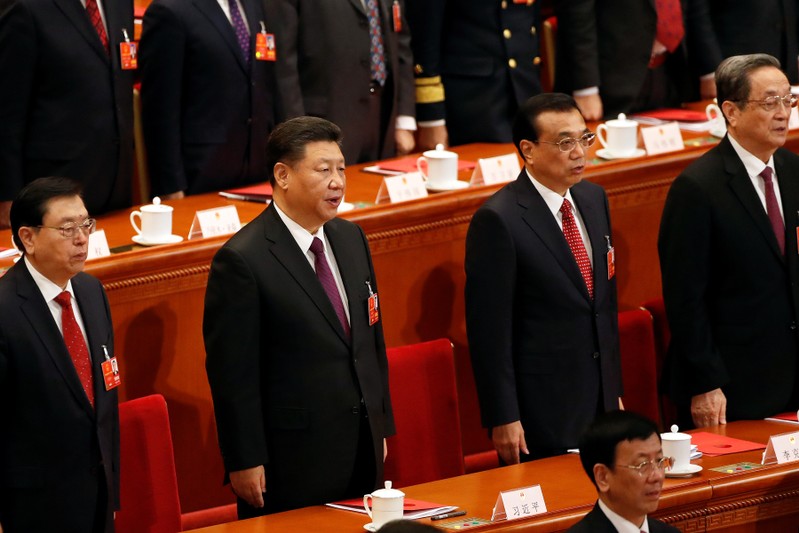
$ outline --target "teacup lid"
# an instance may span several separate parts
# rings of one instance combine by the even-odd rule
[[[429,158],[445,159],[450,158],[457,157],[457,153],[446,150],[444,145],[439,143],[434,150],[428,150],[423,153],[424,157]]]
[[[140,208],[145,211],[168,211],[172,210],[172,207],[161,203],[161,198],[157,196],[152,199],[152,204],[144,205]]]
[[[389,481],[385,481],[385,488],[380,489],[376,490],[372,493],[372,497],[379,498],[400,498],[406,496],[402,491],[392,488],[392,483],[389,479]]]
[[[607,124],[617,127],[630,127],[637,126],[638,123],[636,121],[628,119],[625,113],[620,113],[616,119],[607,120]]]
[[[690,440],[691,435],[684,433],[679,433],[679,427],[675,424],[670,427],[671,432],[661,433],[661,440],[677,441],[686,439]]]

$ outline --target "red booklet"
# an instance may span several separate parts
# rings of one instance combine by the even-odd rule
[[[418,171],[416,157],[408,157],[397,160],[391,161],[383,161],[378,163],[377,167],[382,170],[406,173],[414,172]],[[476,163],[472,161],[458,159],[458,171],[469,170],[475,168]]]
[[[649,118],[653,118],[665,121],[692,122],[704,122],[708,121],[707,114],[703,111],[699,111],[673,108],[666,108],[657,110],[647,111],[634,115]]]
[[[697,445],[699,451],[708,456],[716,456],[756,450],[765,449],[767,445],[758,443],[705,432],[691,433],[692,443]]]
[[[407,519],[417,519],[444,513],[457,509],[457,506],[445,506],[441,504],[406,498],[404,500],[404,510],[403,517]],[[363,503],[363,498],[356,498],[354,499],[344,500],[326,504],[328,506],[333,508],[366,514]]]
[[[266,183],[258,184],[219,192],[220,195],[224,197],[236,200],[242,200],[259,202],[263,203],[271,199],[273,191],[271,184],[267,182]]]

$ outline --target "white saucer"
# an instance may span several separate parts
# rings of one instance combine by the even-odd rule
[[[155,241],[151,241],[147,239],[140,235],[135,235],[131,238],[133,242],[142,246],[153,246],[158,245],[179,243],[179,242],[183,241],[183,237],[179,235],[171,235],[163,240]]]
[[[601,158],[608,160],[623,159],[641,157],[647,154],[644,149],[636,149],[632,155],[628,156],[620,156],[614,155],[608,150],[603,148],[596,151],[596,155]]]
[[[377,527],[372,523],[368,523],[363,526],[363,528],[367,531],[371,532],[375,532],[377,531]]]
[[[670,478],[675,477],[687,477],[699,472],[703,470],[703,466],[693,464],[689,464],[686,468],[678,470],[674,469],[670,470],[666,470],[665,475]]]
[[[728,129],[725,128],[721,129],[713,129],[708,132],[713,136],[719,138],[723,138],[726,134]]]
[[[355,207],[355,205],[351,203],[347,202],[341,202],[339,206],[338,207],[337,212],[342,213],[340,212],[345,212],[353,210]]]
[[[445,185],[440,185],[434,186],[428,182],[425,182],[425,186],[428,191],[434,192],[438,192],[451,191],[463,189],[469,187],[469,183],[463,181],[457,180],[453,182]]]

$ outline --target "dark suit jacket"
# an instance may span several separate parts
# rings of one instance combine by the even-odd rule
[[[246,62],[232,26],[216,0],[156,0],[148,8],[144,17],[141,45],[142,115],[149,170],[153,194],[165,194],[183,190],[190,194],[219,190],[265,180],[268,176],[265,158],[266,141],[276,122],[276,80],[274,62],[255,60],[255,40],[263,22],[267,31],[273,33],[282,31],[275,10],[263,13],[274,4],[257,0],[242,0],[250,34],[250,65]]]
[[[696,42],[689,40],[689,46],[692,54],[700,64],[701,74],[713,73],[722,59],[735,55],[757,53],[766,53],[774,56],[781,61],[782,68],[792,83],[799,81],[799,71],[797,67],[797,55],[799,51],[799,33],[797,0],[688,0],[693,4],[696,20],[703,26],[697,34]]]
[[[450,142],[454,145],[475,142],[512,142],[511,126],[518,106],[540,91],[538,30],[540,2],[522,6],[509,1],[504,9],[499,2],[480,0],[407,0],[408,19],[413,37],[412,44],[417,79],[428,79],[441,76],[445,90],[444,100],[433,102],[420,101],[417,105],[417,117],[420,121],[446,119]],[[515,61],[516,67],[509,67],[509,60]]]
[[[11,0],[5,11],[0,8],[0,79],[0,134],[0,200],[12,200],[24,185],[39,177],[57,175],[74,179],[84,185],[84,201],[89,212],[95,214],[130,206],[133,153],[132,126],[132,74],[120,69],[119,44],[123,39],[122,28],[132,37],[133,29],[132,2],[124,0],[103,1],[112,56],[107,56],[99,38],[79,0]]]
[[[647,73],[653,43],[656,34],[657,16],[654,0],[555,0],[553,4],[558,20],[555,90],[570,94],[575,90],[597,86],[602,99],[605,118],[615,118],[620,113],[630,113],[636,98],[642,90]],[[695,95],[697,79],[688,75],[685,38],[675,52],[669,55],[664,67],[683,102]],[[692,35],[693,26],[685,25],[686,35]],[[691,6],[683,5],[684,15]]]
[[[567,530],[567,533],[616,533],[616,530],[608,518],[602,511],[598,504],[595,504],[594,508],[579,522]],[[675,533],[679,531],[677,528],[649,517],[647,519],[650,533]]]
[[[119,508],[119,427],[116,390],[106,391],[102,376],[103,344],[113,356],[113,331],[108,302],[99,280],[82,273],[72,278],[72,284],[87,334],[93,369],[95,408],[89,403],[57,325],[24,263],[20,261],[0,279],[0,425],[3,436],[0,440],[0,523],[7,532],[92,531],[98,486],[98,468],[104,471],[108,493],[107,531],[113,531],[112,510]]]
[[[281,31],[278,37],[280,45],[278,53],[286,60],[280,62],[280,86],[285,98],[287,112],[290,117],[305,115],[322,117],[339,125],[344,133],[343,152],[348,165],[363,161],[360,156],[364,145],[373,142],[370,138],[376,126],[367,122],[371,96],[370,41],[367,15],[360,0],[319,1],[315,0],[277,0],[281,5]],[[382,99],[390,105],[383,107],[385,130],[382,134],[380,159],[395,155],[394,130],[397,115],[414,116],[414,93],[410,39],[407,23],[403,19],[401,32],[395,32],[392,20],[392,0],[378,0],[380,10],[388,77],[384,90],[388,92]],[[400,0],[399,5],[404,7],[404,0]]]
[[[608,282],[606,257],[607,237],[611,235],[607,198],[602,188],[585,180],[572,187],[571,193],[586,225],[592,246],[595,295],[593,302],[589,297],[581,274],[563,233],[540,195],[523,169],[519,177],[492,196],[474,215],[466,238],[466,314],[468,339],[484,426],[490,428],[521,419],[528,447],[562,452],[577,445],[578,438],[600,410],[615,409],[622,392],[618,340],[616,286],[615,277]]]
[[[671,394],[679,404],[687,405],[691,396],[721,387],[727,398],[727,420],[762,418],[797,406],[788,404],[797,384],[797,303],[799,299],[799,259],[797,255],[796,228],[799,223],[799,157],[782,148],[773,154],[786,224],[786,255],[782,257],[766,213],[741,161],[726,137],[721,143],[688,167],[672,184],[664,208],[658,244],[663,282],[663,293],[671,334],[666,370]]]
[[[383,438],[395,433],[388,384],[388,372],[381,322],[369,327],[367,312],[368,281],[376,292],[376,283],[365,235],[358,226],[340,219],[330,220],[324,227],[339,267],[348,299],[351,327],[351,341],[347,340],[337,316],[311,266],[272,206],[225,243],[213,260],[206,296],[203,328],[207,355],[206,365],[214,403],[220,445],[227,472],[266,465],[266,506],[271,512],[324,503],[360,494],[346,494],[357,450],[361,400],[365,401],[377,468],[375,486],[382,481]]]

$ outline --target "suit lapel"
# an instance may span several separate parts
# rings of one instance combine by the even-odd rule
[[[750,178],[743,164],[727,138],[725,137],[719,146],[720,151],[724,160],[724,166],[729,178],[730,187],[752,219],[755,225],[768,242],[770,247],[778,259],[782,261],[783,257],[779,249],[778,244],[766,212],[753,186]]]
[[[230,22],[216,0],[192,0],[197,9],[201,11],[212,24],[215,28],[236,59],[239,65],[245,72],[248,70],[234,30]],[[253,20],[247,11],[249,25],[252,29]],[[246,0],[243,0],[241,4],[246,5]]]
[[[264,228],[265,238],[271,243],[270,251],[276,259],[289,273],[297,282],[326,320],[345,344],[349,343],[334,309],[324,289],[318,279],[306,256],[299,248],[293,237],[282,221],[274,208],[270,205],[264,213]]]
[[[522,219],[541,240],[561,266],[563,270],[588,301],[590,300],[585,283],[583,279],[576,261],[562,232],[547,205],[532,183],[523,169],[515,183],[517,192],[517,200],[522,210]]]
[[[364,1],[362,4],[362,0],[349,0],[349,1],[358,12],[364,16],[366,16],[365,3]]]
[[[76,400],[91,418],[94,418],[94,411],[83,388],[61,334],[45,301],[25,265],[20,263],[12,267],[17,273],[17,293],[21,300],[20,310],[28,321],[32,330],[40,339],[54,365]]]
[[[786,230],[786,256],[790,254],[791,258],[796,256],[797,234],[796,229],[799,225],[799,184],[797,181],[797,168],[788,164],[780,151],[778,151],[774,158],[783,209],[783,214]]]
[[[52,0],[56,6],[79,32],[93,49],[105,62],[109,62],[109,57],[104,48],[97,32],[91,23],[85,9],[82,5],[79,0]],[[109,18],[108,11],[106,11],[106,23],[109,29],[112,28],[113,19]]]

